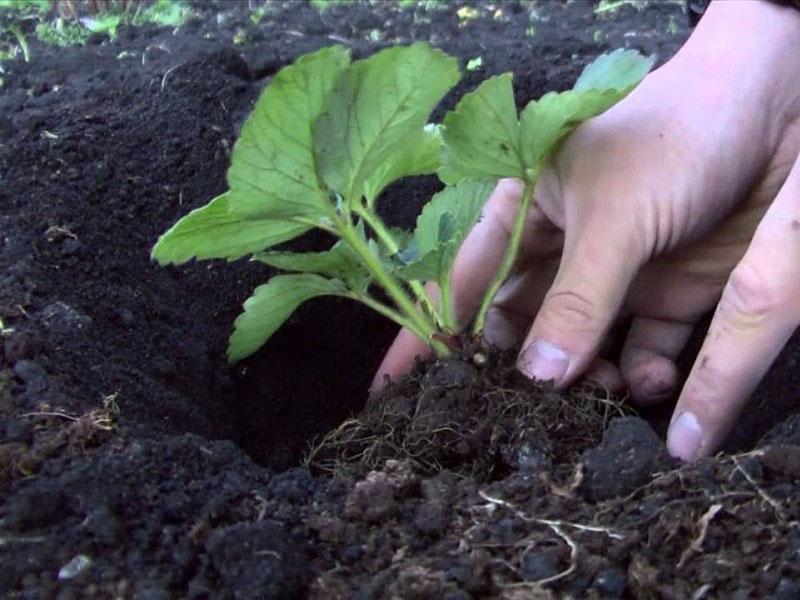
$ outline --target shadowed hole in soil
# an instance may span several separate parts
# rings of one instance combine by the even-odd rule
[[[352,300],[320,297],[300,307],[283,327],[257,353],[231,368],[231,377],[224,393],[224,401],[233,413],[232,439],[257,463],[280,469],[297,465],[308,452],[313,441],[364,408],[371,379],[398,329],[395,324]],[[388,187],[378,200],[379,211],[389,226],[411,229],[423,205],[442,185],[435,176],[406,178]],[[320,251],[330,247],[330,238],[312,233],[290,243],[293,251]]]

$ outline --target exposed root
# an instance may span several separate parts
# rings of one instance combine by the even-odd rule
[[[568,527],[583,531],[597,533],[603,533],[613,539],[623,540],[625,536],[606,527],[588,525],[558,520],[543,519],[531,517],[519,510],[512,504],[501,499],[490,496],[482,491],[478,491],[478,495],[490,504],[504,507],[514,512],[515,516],[526,522],[542,524],[551,527]]]
[[[43,461],[65,450],[78,452],[101,443],[116,431],[119,408],[116,401],[119,393],[114,393],[103,398],[103,406],[79,416],[73,415],[63,410],[52,409],[49,405],[43,404],[39,410],[22,414],[21,417],[35,420],[32,427],[35,437],[34,443],[29,447],[25,444],[9,444],[2,446],[3,452],[0,462],[0,485],[17,476],[29,476],[35,473]],[[66,421],[67,425],[55,425],[59,421]]]
[[[511,510],[516,517],[528,523],[534,523],[547,526],[566,543],[570,550],[570,563],[567,568],[551,576],[532,582],[516,582],[503,586],[509,588],[537,586],[542,586],[553,583],[567,577],[577,570],[578,563],[579,547],[577,542],[566,532],[564,528],[572,528],[580,531],[598,533],[603,533],[611,538],[620,540],[626,537],[608,528],[564,521],[531,517],[518,509],[512,504],[501,499],[490,496],[482,491],[478,491],[479,496],[488,502],[490,507],[499,506]],[[522,557],[530,548],[530,542],[523,553]]]
[[[735,454],[731,457],[736,468],[756,491],[761,498],[771,506],[780,520],[785,522],[786,516],[780,503],[771,496],[762,488],[758,484],[741,464],[739,459]]]
[[[723,507],[722,504],[713,504],[708,509],[700,518],[698,522],[700,529],[699,533],[693,540],[687,549],[682,553],[676,568],[681,569],[689,558],[691,558],[694,554],[702,552],[702,547],[707,535],[710,523]]]

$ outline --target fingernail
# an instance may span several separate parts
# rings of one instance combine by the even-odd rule
[[[520,356],[520,369],[530,378],[541,381],[552,381],[557,384],[566,373],[569,363],[569,356],[562,348],[544,340],[537,340]]]
[[[670,427],[667,438],[667,445],[669,453],[673,456],[685,461],[693,460],[698,452],[702,444],[702,431],[699,422],[692,412],[686,411],[679,415],[675,420]]]
[[[369,387],[368,392],[370,399],[376,396],[388,385],[389,381],[389,376],[385,373],[379,371],[374,377]]]

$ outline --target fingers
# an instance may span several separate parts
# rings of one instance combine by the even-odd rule
[[[675,360],[688,340],[693,328],[691,323],[652,318],[636,317],[632,323],[620,359],[620,371],[629,390],[632,400],[642,405],[652,405],[671,397],[677,389],[679,382]]]
[[[625,385],[618,369],[612,362],[601,358],[595,358],[590,366],[586,375],[586,379],[594,382],[602,386],[609,392],[614,394],[618,394],[623,392]]]
[[[723,292],[706,338],[677,404],[668,434],[667,447],[674,456],[687,460],[714,452],[733,425],[753,390],[783,347],[800,321],[800,162],[798,160],[780,192],[760,223],[745,255],[733,271]]]
[[[370,387],[370,394],[379,391],[386,385],[387,380],[393,380],[407,373],[413,368],[416,358],[424,359],[432,355],[432,351],[428,345],[408,329],[402,328],[399,332],[386,354],[374,377]]]
[[[574,380],[590,366],[606,333],[616,317],[632,281],[644,259],[644,250],[636,235],[640,229],[630,211],[617,210],[612,202],[604,202],[603,208],[583,207],[586,213],[571,217],[568,213],[564,252],[554,283],[547,294],[522,348],[518,361],[518,368],[526,375],[534,379],[552,381],[557,388],[562,388]],[[566,202],[568,208],[579,204]]]

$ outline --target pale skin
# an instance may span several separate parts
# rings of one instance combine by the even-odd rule
[[[515,271],[498,293],[483,334],[491,344],[521,348],[517,366],[526,376],[564,388],[587,373],[617,392],[627,388],[635,403],[651,404],[678,397],[666,441],[671,454],[687,461],[717,451],[759,382],[800,322],[800,11],[761,0],[713,3],[684,47],[619,104],[576,130],[544,171],[535,190]],[[501,180],[459,253],[453,275],[455,306],[461,324],[469,323],[500,262],[523,188],[517,181]],[[402,329],[375,376],[373,390],[410,369],[416,357],[431,354],[425,343]],[[711,326],[686,381],[681,384],[675,362],[701,316],[714,309]],[[611,325],[622,315],[633,316],[619,365],[597,358]]]

